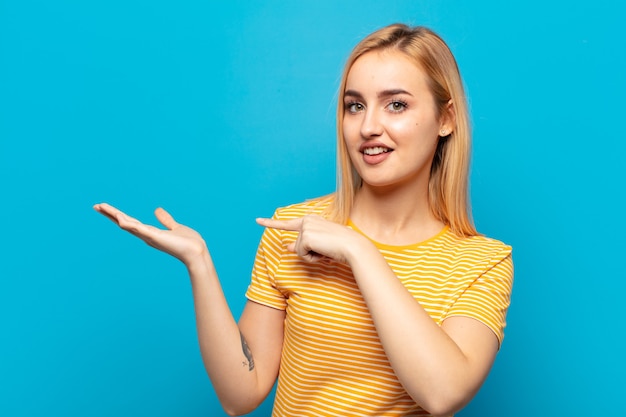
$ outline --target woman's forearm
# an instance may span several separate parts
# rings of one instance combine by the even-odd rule
[[[232,415],[244,414],[254,409],[266,396],[268,392],[260,392],[257,376],[257,369],[254,364],[254,358],[229,308],[209,254],[207,251],[197,261],[187,266],[191,281],[195,308],[197,331],[201,353],[205,367],[214,388],[225,410]]]
[[[483,370],[471,360],[449,334],[436,324],[420,304],[413,297],[396,276],[376,247],[368,241],[355,247],[348,259],[356,280],[369,309],[382,344],[395,373],[409,394],[424,408],[434,414],[446,415],[456,411],[466,404],[475,393],[488,369]]]
[[[316,262],[325,257],[347,263],[350,267],[369,310],[382,345],[396,375],[410,396],[422,407],[435,415],[448,415],[462,408],[473,396],[486,376],[497,350],[498,342],[494,333],[484,325],[473,319],[464,317],[451,317],[440,327],[400,281],[375,245],[364,236],[345,226],[330,222],[318,216],[310,215],[290,220],[258,219],[258,223],[266,227],[299,232],[298,239],[286,247],[308,262]]]
[[[229,414],[244,414],[254,409],[265,397],[270,390],[278,370],[282,337],[282,314],[273,314],[262,308],[249,308],[246,317],[244,334],[240,332],[226,301],[208,250],[204,241],[198,232],[175,221],[169,213],[161,208],[155,209],[155,215],[166,230],[145,224],[106,203],[94,204],[94,209],[116,223],[122,229],[141,239],[149,245],[178,259],[186,265],[191,279],[195,306],[198,336],[201,352],[206,369],[222,405]],[[259,351],[260,366],[255,366],[253,354],[254,348],[248,348],[245,333],[252,334],[254,345]],[[276,341],[265,342],[264,336],[271,333]],[[260,379],[258,368],[262,369],[262,374]]]

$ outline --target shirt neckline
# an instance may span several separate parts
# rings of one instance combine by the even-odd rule
[[[380,242],[375,240],[371,238],[367,235],[354,224],[351,219],[348,219],[347,226],[348,226],[368,239],[373,243],[380,249],[386,249],[390,250],[395,251],[414,248],[425,245],[431,242],[436,240],[447,233],[450,229],[449,225],[445,225],[438,233],[427,239],[423,241],[410,244],[402,245],[392,245]]]

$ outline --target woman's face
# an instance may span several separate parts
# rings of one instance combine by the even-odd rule
[[[364,186],[381,187],[395,187],[407,184],[423,183],[427,187],[432,161],[440,133],[447,130],[449,134],[452,126],[438,116],[434,99],[428,87],[425,73],[401,52],[389,50],[368,52],[355,61],[348,74],[344,96],[343,135],[353,165],[363,180]]]

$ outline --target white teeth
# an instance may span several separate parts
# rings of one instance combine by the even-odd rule
[[[391,151],[390,150],[390,149],[382,147],[373,147],[369,148],[365,148],[363,151],[364,154],[369,155],[376,155]]]

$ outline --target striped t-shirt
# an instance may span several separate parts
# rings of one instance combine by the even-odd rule
[[[297,233],[267,228],[263,234],[255,260],[251,283],[246,294],[251,301],[286,311],[284,340],[273,417],[318,416],[419,416],[429,415],[413,401],[398,381],[383,350],[369,312],[348,266],[328,259],[315,263],[308,263],[287,250],[287,245],[296,239]],[[491,328],[501,343],[512,285],[513,270],[510,247],[498,241],[480,236],[462,238],[446,227],[440,233],[424,242],[403,246],[391,246],[374,242],[405,287],[440,326],[447,317],[462,316],[474,318]],[[318,199],[277,210],[273,218],[285,220],[322,212],[330,200]]]

